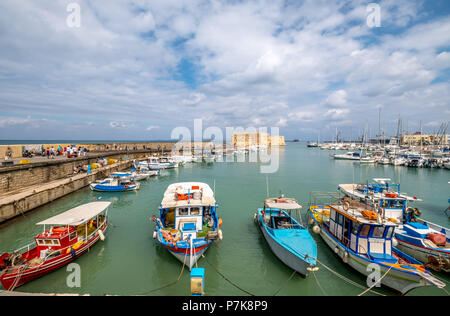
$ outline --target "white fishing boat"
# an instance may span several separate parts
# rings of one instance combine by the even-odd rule
[[[387,157],[383,157],[379,159],[378,162],[379,163],[383,165],[387,165],[390,164],[391,161],[392,160]]]
[[[334,159],[343,160],[358,160],[359,162],[360,158],[361,158],[359,153],[355,152],[346,152],[348,153],[340,154],[335,154],[333,155]]]
[[[215,155],[206,155],[204,156],[203,157],[203,161],[206,163],[214,163],[216,158]]]
[[[364,156],[359,159],[359,162],[365,164],[374,164],[376,161],[373,157],[369,156]]]
[[[400,157],[393,159],[392,165],[393,164],[395,166],[402,166],[406,164],[406,159],[402,157]]]
[[[409,207],[409,202],[422,201],[416,197],[412,197],[400,192],[400,185],[390,183],[391,180],[387,178],[375,178],[374,183],[362,184],[343,184],[339,185],[339,190],[352,199],[347,201],[347,209],[349,204],[356,204],[361,203],[374,205],[376,211],[379,216],[395,224],[395,238],[393,241],[393,246],[410,256],[424,263],[426,267],[438,271],[450,272],[450,229],[444,227],[425,220],[420,218],[421,213],[418,208]]]
[[[222,221],[217,214],[217,203],[215,199],[214,194],[208,184],[196,182],[184,182],[169,185],[164,194],[164,196],[159,208],[160,213],[158,217],[154,216],[152,220],[155,224],[154,238],[175,257],[190,269],[195,265],[197,261],[216,240],[221,240],[223,236],[221,229]]]
[[[415,288],[425,286],[436,286],[442,289],[446,285],[432,275],[426,267],[417,260],[395,248],[393,238],[396,225],[388,219],[382,217],[368,205],[361,203],[356,204],[346,203],[340,196],[332,193],[312,192],[309,211],[310,217],[309,224],[314,225],[313,231],[319,234],[327,244],[342,261],[360,273],[368,277],[372,274],[373,269],[368,269],[368,266],[376,266],[382,278],[377,281],[383,285],[404,294]]]

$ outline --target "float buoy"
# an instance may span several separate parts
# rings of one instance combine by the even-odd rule
[[[317,234],[319,234],[321,230],[321,228],[317,225],[316,224],[313,228],[313,232]]]
[[[99,239],[100,238],[103,242],[105,239],[105,237],[102,230],[98,230]]]

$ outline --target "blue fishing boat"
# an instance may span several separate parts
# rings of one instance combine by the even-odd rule
[[[309,210],[310,217],[309,222],[313,227],[313,231],[321,236],[325,242],[343,262],[367,277],[368,286],[383,285],[404,294],[415,288],[425,286],[436,286],[440,288],[444,288],[446,284],[434,277],[422,263],[398,249],[394,245],[394,231],[397,225],[389,219],[380,216],[373,204],[366,203],[366,201],[350,201],[337,194],[322,192],[312,192]],[[373,280],[374,273],[379,276]]]
[[[112,174],[110,177],[91,184],[90,185],[91,190],[95,191],[108,192],[117,192],[132,191],[140,189],[140,184],[136,181],[132,175],[127,173],[119,173],[117,174]]]
[[[317,270],[316,264],[317,252],[317,247],[314,240],[307,229],[297,222],[288,212],[302,208],[295,199],[282,197],[278,198],[270,198],[265,200],[264,207],[257,210],[254,217],[264,237],[272,251],[282,262],[303,276],[307,276],[309,272]]]
[[[339,185],[340,190],[350,198],[344,203],[354,203],[360,201],[366,203],[370,201],[374,203],[377,213],[382,217],[396,224],[395,235],[393,241],[395,247],[425,264],[425,266],[436,271],[450,272],[450,229],[438,225],[420,218],[421,213],[418,208],[409,207],[409,203],[421,200],[416,197],[411,197],[400,192],[400,185],[390,183],[391,179],[374,179],[374,183],[366,184],[343,184]]]
[[[221,240],[223,236],[221,229],[222,221],[217,214],[217,203],[214,197],[214,193],[208,185],[204,183],[194,182],[185,182],[169,185],[164,194],[163,199],[159,208],[160,212],[159,217],[153,216],[152,220],[155,224],[155,229],[153,237],[158,242],[180,261],[191,269],[200,257],[212,245],[215,240]]]

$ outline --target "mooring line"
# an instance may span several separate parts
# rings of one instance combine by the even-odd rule
[[[218,269],[208,261],[204,255],[202,253],[202,256],[208,264],[212,266],[216,271],[219,275],[232,285],[242,291],[246,293],[251,296],[257,296],[247,291],[236,284],[230,280],[228,278],[218,271]]]

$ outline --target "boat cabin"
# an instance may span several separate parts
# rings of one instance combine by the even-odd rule
[[[392,257],[392,239],[394,232],[395,224],[390,221],[381,218],[375,211],[361,208],[347,210],[341,205],[330,205],[330,215],[328,220],[324,221],[324,225],[328,228],[331,234],[342,244],[356,253],[366,255],[373,260],[379,260],[396,262],[396,259]]]
[[[410,216],[407,211],[408,205],[407,201],[419,201],[421,200],[415,197],[410,197],[400,193],[400,185],[389,183],[390,179],[374,179],[375,183],[369,184],[343,184],[339,185],[339,190],[352,200],[347,200],[348,203],[353,204],[358,203],[375,207],[377,211],[383,218],[388,219],[397,224],[402,223],[409,220],[408,216]]]
[[[199,183],[183,183],[169,186],[165,193],[164,198],[160,207],[160,219],[162,224],[165,229],[169,229],[175,233],[179,232],[182,240],[194,239],[207,237],[208,233],[218,230],[219,222],[216,213],[216,202],[209,186],[203,186]]]
[[[90,240],[96,233],[106,225],[107,209],[111,202],[93,202],[75,208],[59,215],[53,217],[37,224],[43,226],[43,232],[34,238],[37,246],[36,250],[40,258],[48,260],[59,255],[69,253],[72,247],[75,250],[83,244]]]
[[[267,227],[273,229],[302,229],[303,227],[299,225],[296,221],[292,219],[291,214],[291,210],[299,210],[303,208],[295,199],[291,198],[286,198],[282,196],[278,198],[270,198],[265,200],[264,204],[264,208],[262,211],[263,219]]]

